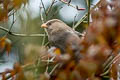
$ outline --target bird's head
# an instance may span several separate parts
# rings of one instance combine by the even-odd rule
[[[50,34],[61,31],[65,31],[68,27],[69,28],[63,21],[57,19],[54,19],[50,20],[40,26],[43,28],[46,28],[48,32],[48,34]]]

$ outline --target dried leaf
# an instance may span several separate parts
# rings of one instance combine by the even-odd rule
[[[4,37],[2,38],[0,38],[0,52],[2,52],[5,48],[5,51],[6,49],[8,56],[11,49],[11,44],[12,44],[10,40],[8,38]]]

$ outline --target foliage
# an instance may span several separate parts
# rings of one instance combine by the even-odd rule
[[[9,53],[11,48],[11,42],[8,38],[4,37],[2,38],[0,38],[0,53],[2,53],[5,49],[9,55]]]
[[[106,79],[117,80],[120,75],[117,75],[120,73],[119,71],[120,57],[119,53],[120,43],[120,13],[119,15],[120,9],[120,1],[118,0],[113,0],[109,2],[106,0],[101,0],[97,6],[93,10],[89,10],[91,11],[92,22],[87,22],[89,23],[89,27],[85,30],[82,37],[81,36],[81,41],[79,46],[81,50],[80,49],[81,59],[77,61],[74,52],[70,45],[67,49],[67,53],[66,54],[62,54],[60,50],[60,49],[53,47],[49,48],[48,46],[44,45],[45,46],[31,45],[27,45],[25,48],[25,52],[24,57],[25,57],[24,61],[24,65],[20,65],[19,63],[15,63],[15,64],[12,70],[5,70],[7,71],[1,73],[2,77],[2,80],[6,80],[10,78],[17,80],[102,80]],[[6,42],[8,38],[1,38],[0,41],[0,50],[6,47],[7,48],[8,47],[7,51],[9,52],[10,48],[11,47],[6,45],[10,45],[10,42]],[[62,2],[69,5],[71,3],[64,0]],[[20,0],[20,2],[16,2],[15,1],[16,5],[20,6],[21,2]],[[42,14],[41,18],[43,18]],[[44,23],[43,19],[40,20],[42,20]],[[91,14],[86,14],[89,15]]]
[[[7,20],[9,15],[8,14],[11,10],[20,8],[20,7],[23,3],[26,4],[27,2],[27,0],[0,0],[0,5],[3,5],[1,6],[0,7],[0,21],[6,21]]]

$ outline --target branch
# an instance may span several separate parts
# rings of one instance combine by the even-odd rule
[[[84,16],[79,20],[73,28],[73,29],[78,28],[76,27],[80,24],[87,18],[88,12],[86,12]],[[105,0],[100,0],[91,10],[90,8],[90,12],[95,9],[98,5],[100,5],[101,2]]]
[[[13,36],[26,37],[42,37],[46,35],[44,34],[20,34],[13,32],[12,32],[5,28],[1,26],[0,25],[0,29],[6,32],[9,32],[7,33]]]
[[[11,30],[16,20],[15,21],[14,12],[13,15],[13,20],[8,32],[7,32],[5,36],[9,35],[8,34]]]
[[[48,14],[51,10],[55,2],[55,0],[52,0],[52,2],[46,13],[48,16]]]
[[[88,25],[89,27],[90,19],[90,12],[91,4],[90,0],[88,0]]]
[[[46,14],[46,19],[47,17],[47,15],[45,7],[43,1],[41,0],[41,4],[44,10],[45,16]]]
[[[5,80],[7,80],[18,74],[20,72],[14,71],[14,69],[13,70],[11,69],[4,72],[1,72],[0,75],[3,75],[3,73],[6,75],[6,77]],[[26,67],[29,67],[32,66],[33,67],[33,63],[31,63],[21,66],[22,69],[23,69],[23,72]],[[9,72],[10,74],[8,74]],[[14,71],[14,72],[13,71]],[[7,74],[8,74],[8,75]]]
[[[57,68],[60,64],[56,64],[49,74],[49,75],[53,75],[52,74]]]
[[[87,13],[75,24],[77,25],[73,26],[74,31],[80,23],[81,24],[87,17]]]
[[[40,17],[42,21],[42,24],[45,22],[42,14],[42,8],[44,7],[40,6]]]
[[[50,19],[54,17],[63,7],[61,7],[55,11],[51,17],[50,15]]]
[[[72,0],[69,0],[68,3],[69,4],[70,4]]]
[[[44,10],[45,11],[45,8],[43,3],[42,0],[41,0],[40,11],[40,15],[42,22],[42,24],[45,22],[42,14],[42,7]],[[48,33],[46,29],[43,30],[45,31],[42,42],[42,47],[45,43],[46,35],[46,33],[48,37]],[[46,11],[45,13],[46,14],[46,18],[47,16]]]
[[[74,27],[75,23],[75,20],[77,16],[77,13],[74,17],[73,23],[72,27]]]
[[[21,67],[23,70],[23,72],[28,70],[31,69],[35,69],[36,68],[35,63],[30,63],[26,64],[21,66]],[[15,73],[7,75],[5,79],[7,80],[16,75],[20,73],[19,72],[15,72]],[[1,75],[4,73],[5,73],[5,75],[9,73],[12,73],[10,72],[14,70],[11,69],[10,70],[3,72],[0,72],[0,76]],[[50,62],[48,63],[54,63],[54,61],[47,61],[49,60],[45,61],[47,60],[43,61],[45,60],[41,61],[46,63]],[[50,73],[51,75],[56,68],[58,65],[58,63],[56,67],[55,65],[55,69],[53,67],[53,69]]]
[[[70,6],[78,10],[78,11],[81,10],[85,10],[85,8],[80,8],[77,6],[72,6],[74,5],[70,4],[71,0],[68,2],[63,1],[65,0],[58,0],[61,2],[68,5],[69,6]]]

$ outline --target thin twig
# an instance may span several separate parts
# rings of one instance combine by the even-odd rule
[[[72,0],[69,0],[68,3],[69,6]]]
[[[85,10],[85,8],[78,8],[78,6],[75,6],[69,3],[72,1],[68,2],[63,1],[65,0],[58,0],[61,2],[68,5],[69,6],[70,6],[78,10],[78,11],[81,10]]]
[[[50,45],[49,44],[49,42],[47,42],[44,46]]]
[[[55,2],[55,0],[52,0],[52,2],[50,6],[46,12],[47,16],[48,14],[51,10]]]
[[[63,7],[60,7],[60,8],[56,10],[50,18],[50,19],[54,17]]]
[[[40,6],[40,17],[43,24],[45,22],[42,14],[42,8],[44,7]]]
[[[89,27],[90,19],[90,10],[91,4],[90,0],[88,0],[88,25]]]
[[[56,64],[54,68],[53,68],[49,74],[49,75],[53,75],[52,74],[60,64]]]
[[[44,12],[46,16],[47,19],[47,17],[46,10],[44,4],[42,0],[41,1],[41,3],[44,10]]]
[[[50,62],[56,62],[54,60],[56,56],[53,56],[50,60],[49,57],[48,57],[46,70],[45,73],[48,73],[48,68],[50,67],[48,67]]]
[[[109,65],[109,67],[107,71],[101,74],[101,76],[103,76],[107,74],[108,74],[111,69],[113,64],[117,63],[117,62],[120,58],[120,54],[119,54],[113,58],[108,65]]]
[[[73,26],[72,26],[73,28],[75,24],[75,20],[77,16],[77,13],[74,17],[73,22]]]
[[[46,63],[50,62],[48,63],[54,63],[56,61],[44,60],[40,60],[43,62],[48,62]]]
[[[37,68],[35,67],[34,63],[29,63],[27,64],[26,64],[20,67],[24,70],[22,71],[26,71],[28,68],[32,69],[30,68],[35,69]],[[17,72],[13,74],[11,74],[6,76],[6,80],[9,79],[15,75],[19,73]],[[42,60],[44,61],[41,62],[47,62],[47,65],[50,63],[51,63],[55,62],[50,60],[46,61]],[[7,74],[11,72],[6,71],[8,72],[0,72],[0,75],[4,74],[3,73]],[[46,71],[48,71],[48,66],[47,66]],[[13,71],[12,69],[11,71]]]
[[[0,41],[5,38],[6,38],[9,33],[11,30],[15,22],[14,17],[14,13],[13,16],[13,21],[9,29],[6,33],[2,38],[1,40],[0,38]]]
[[[17,12],[17,10],[14,10],[10,12],[8,16],[9,17],[13,15],[13,14]]]
[[[86,14],[75,24],[77,25],[73,26],[74,31],[78,26],[80,24],[87,18],[87,14]]]
[[[45,36],[43,38],[42,43],[42,47],[45,43],[46,36],[46,32],[44,28],[45,33],[44,31]]]
[[[108,69],[111,64],[112,61],[115,56],[114,57],[113,51],[113,49],[105,62],[104,61],[103,68],[104,66],[104,70],[105,72],[107,68]]]
[[[43,24],[45,22],[42,14],[42,7],[44,10],[45,11],[45,8],[43,2],[41,1],[43,0],[41,0],[40,11],[40,16]],[[46,29],[44,27],[45,34],[44,32],[44,36],[42,42],[42,47],[45,43],[46,35],[48,36],[48,33]],[[45,12],[45,13],[46,13],[47,12]]]
[[[9,71],[1,72],[0,73],[1,76],[4,72],[6,76],[7,75],[6,78],[6,80],[9,79],[19,73],[20,72],[16,72],[13,74],[11,74],[11,71],[14,71],[14,69],[12,70],[11,68]],[[21,66],[21,67],[23,71],[25,71],[29,69],[29,68],[32,69],[36,69],[36,67],[34,63],[29,63],[27,64]],[[48,66],[50,63],[54,63],[55,61],[52,60],[56,57],[54,57],[49,60],[49,58],[48,56],[48,60],[41,60],[43,62],[47,63],[46,73],[48,70]],[[39,61],[38,59],[37,65],[41,64],[40,63],[40,59]],[[9,75],[6,74],[10,73]]]
[[[74,29],[76,29],[80,23],[81,24],[87,17],[87,12],[86,12],[83,17],[79,20],[73,28]],[[90,12],[96,8],[102,1],[103,1],[105,0],[100,0],[91,10],[90,8]]]
[[[13,21],[10,27],[8,32],[7,32],[5,36],[7,36],[11,30],[16,20],[15,21],[14,12],[13,15],[13,20],[12,18]]]
[[[0,29],[6,32],[9,32],[7,33],[13,36],[24,37],[43,37],[45,35],[43,34],[20,34],[13,32],[12,32],[5,28],[1,26],[0,25]]]
[[[48,56],[47,68],[46,66],[45,74],[46,73],[48,73],[48,70],[49,66],[48,68],[49,64],[49,60],[50,61]]]
[[[15,23],[16,20],[14,20],[14,13],[13,16],[13,21],[10,27],[10,29],[7,29],[1,26],[0,25],[0,29],[8,33],[5,34],[7,35],[9,34],[13,36],[24,37],[42,37],[46,35],[44,34],[19,34],[11,31],[11,27],[12,28],[14,23]]]

